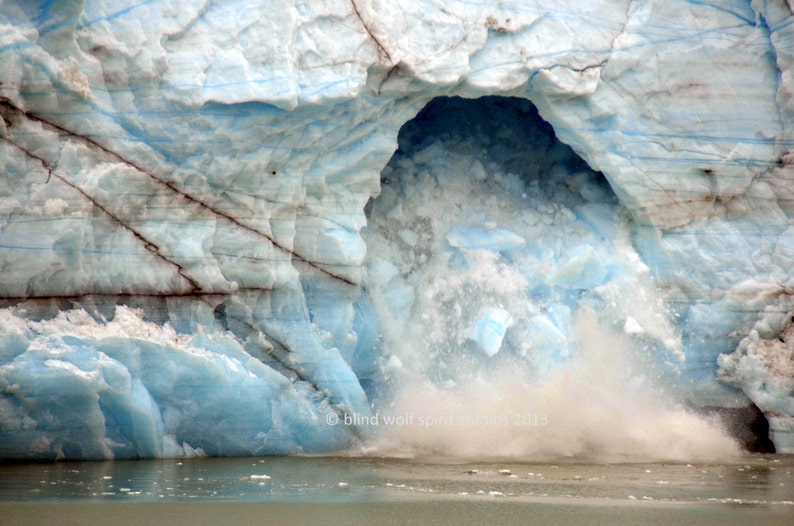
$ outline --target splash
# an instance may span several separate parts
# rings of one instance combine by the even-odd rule
[[[631,359],[630,342],[625,335],[605,328],[592,310],[584,308],[575,315],[574,325],[582,345],[581,352],[564,367],[546,380],[533,379],[516,367],[505,367],[487,374],[472,372],[453,385],[440,386],[426,379],[406,380],[400,386],[392,405],[379,416],[379,428],[368,450],[371,454],[402,456],[439,455],[470,458],[510,458],[536,461],[572,458],[588,461],[725,461],[739,456],[739,447],[718,424],[669,401],[662,391],[636,372]]]

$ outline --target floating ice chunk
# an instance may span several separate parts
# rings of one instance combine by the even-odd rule
[[[482,352],[488,356],[493,356],[500,351],[506,331],[513,324],[513,319],[510,313],[502,308],[489,308],[482,312],[479,320],[470,331],[470,338],[474,340]]]
[[[487,250],[493,252],[508,252],[523,248],[526,243],[524,238],[508,230],[500,228],[491,228],[476,226],[453,226],[445,237],[450,246],[468,250]]]

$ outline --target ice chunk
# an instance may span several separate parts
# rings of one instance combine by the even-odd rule
[[[506,229],[493,227],[493,228],[473,226],[454,226],[447,234],[446,239],[450,246],[467,250],[486,250],[494,252],[508,252],[517,250],[522,248],[526,242],[524,238]]]
[[[642,334],[646,331],[639,323],[636,319],[631,316],[628,316],[625,321],[623,329],[626,334]]]
[[[500,351],[507,330],[512,324],[513,320],[511,315],[507,310],[500,308],[487,308],[480,314],[479,319],[470,331],[469,337],[474,340],[481,351],[488,356],[493,356]]]
[[[529,321],[529,340],[533,346],[544,348],[553,349],[564,354],[564,350],[567,346],[567,336],[547,315],[538,315],[533,317]]]
[[[605,282],[608,276],[608,272],[603,262],[601,254],[592,246],[578,246],[570,249],[550,278],[551,284],[568,289],[586,289],[593,288]]]

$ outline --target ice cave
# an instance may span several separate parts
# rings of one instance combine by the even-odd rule
[[[539,459],[585,456],[658,459],[723,458],[745,448],[794,453],[794,168],[793,9],[785,0],[732,0],[720,3],[649,1],[366,2],[68,0],[0,3],[0,381],[0,459],[58,460],[265,455],[340,452],[391,454],[436,453]]]

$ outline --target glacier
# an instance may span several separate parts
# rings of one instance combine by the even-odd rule
[[[390,432],[426,451],[455,450],[450,438],[364,424],[389,411],[423,411],[434,404],[461,418],[485,410],[492,422],[512,411],[548,426],[525,426],[508,437],[480,436],[472,454],[572,456],[611,448],[682,459],[689,452],[731,451],[710,423],[693,415],[695,409],[756,407],[764,413],[777,452],[794,452],[794,348],[792,341],[794,234],[794,6],[787,0],[664,1],[655,0],[381,1],[7,0],[0,3],[0,160],[0,458],[46,460],[319,453],[360,447]],[[457,435],[495,432],[492,427],[451,429]],[[673,417],[696,441],[669,425]]]

